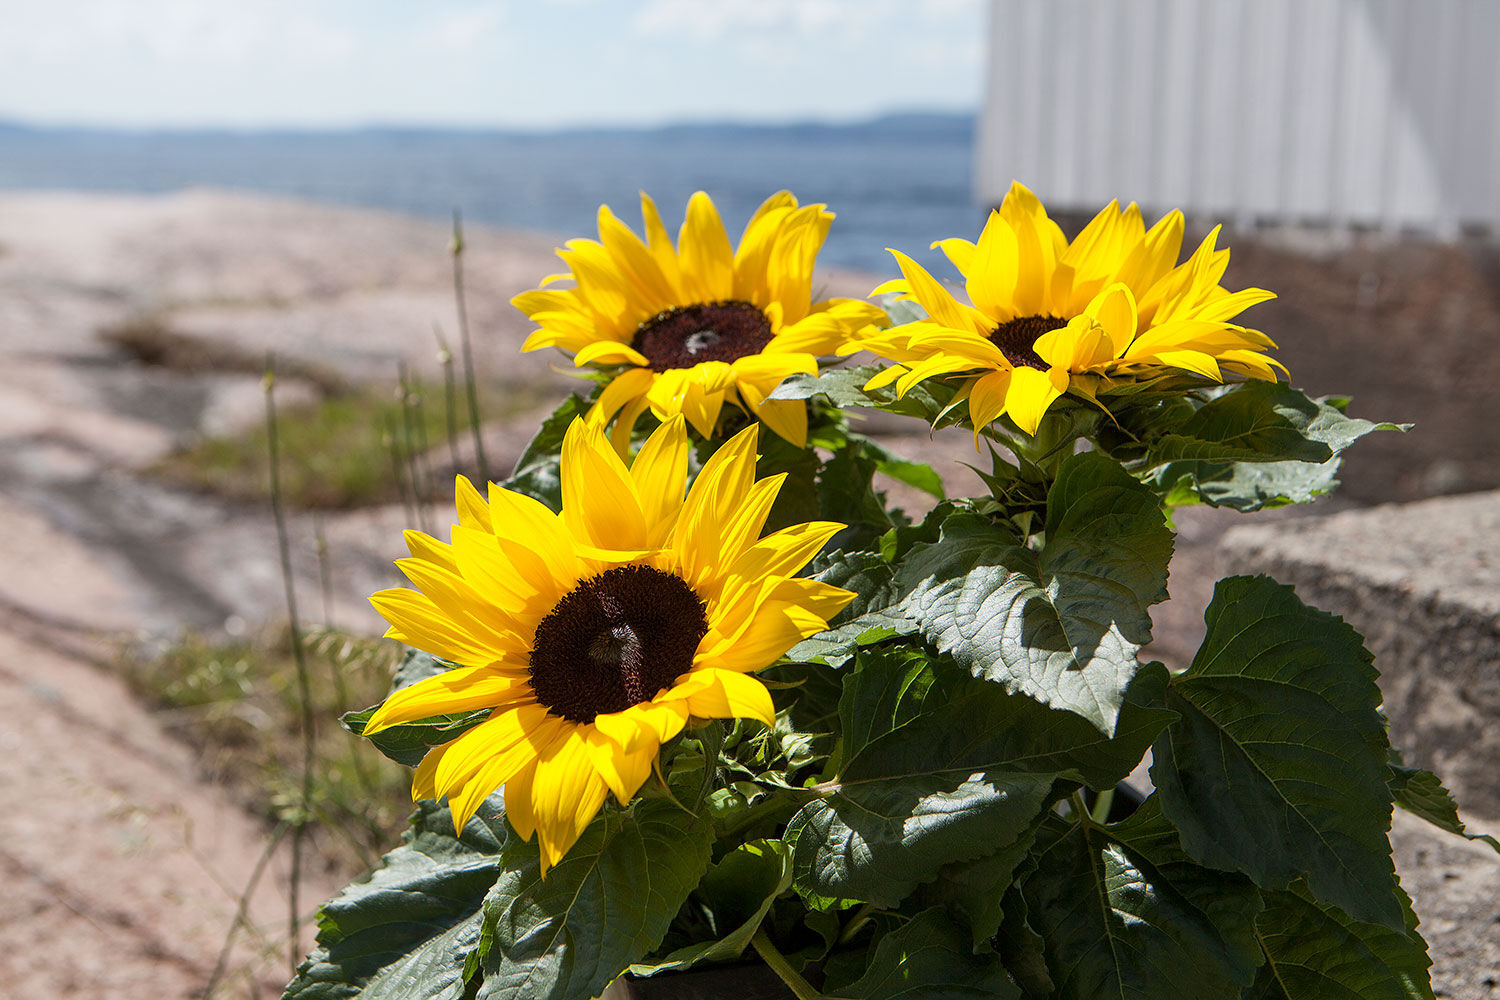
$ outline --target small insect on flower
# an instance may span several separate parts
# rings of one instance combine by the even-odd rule
[[[786,190],[767,198],[750,220],[736,249],[732,247],[713,201],[701,190],[691,197],[675,249],[652,200],[642,194],[645,242],[602,205],[598,214],[599,240],[574,239],[557,252],[569,269],[511,300],[539,327],[524,344],[524,352],[552,346],[574,353],[575,364],[618,368],[590,415],[600,422],[614,421],[615,444],[623,449],[638,418],[649,408],[660,421],[681,413],[702,437],[712,437],[724,403],[736,405],[799,448],[806,443],[806,403],[766,398],[782,380],[796,373],[816,374],[820,355],[830,355],[846,340],[885,321],[883,310],[859,299],[812,300],[813,265],[834,217],[823,204],[802,205]],[[574,288],[551,289],[552,281],[570,279]]]
[[[561,453],[562,511],[559,515],[531,497],[491,485],[487,500],[462,476],[457,481],[458,522],[447,544],[415,531],[406,532],[411,557],[397,562],[416,588],[377,592],[371,601],[390,624],[387,635],[458,665],[392,694],[369,721],[366,734],[431,716],[491,709],[488,720],[428,753],[414,774],[413,798],[446,798],[460,830],[490,793],[504,785],[506,815],[522,839],[538,836],[543,873],[562,858],[612,793],[624,805],[647,779],[660,747],[695,718],[751,718],[772,725],[776,714],[767,688],[751,674],[772,664],[795,643],[820,631],[854,594],[796,574],[843,525],[832,522],[803,523],[760,537],[785,475],[754,479],[758,428],[749,427],[715,451],[685,495],[690,449],[682,416],[658,427],[628,466],[595,425],[579,419],[568,429]]]

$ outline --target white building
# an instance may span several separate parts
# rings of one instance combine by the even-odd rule
[[[997,204],[1013,177],[1032,187],[1050,208],[1095,210],[1113,198],[1141,203],[1148,215],[1174,207],[1245,224],[1259,221],[1372,226],[1453,234],[1474,224],[1500,230],[1500,0],[992,0],[987,91],[976,138],[976,194],[982,203]]]

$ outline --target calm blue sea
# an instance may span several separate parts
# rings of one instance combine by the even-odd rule
[[[235,188],[447,218],[456,206],[467,220],[537,230],[561,238],[594,234],[596,206],[605,202],[639,231],[638,190],[654,197],[672,229],[692,191],[702,188],[714,197],[734,237],[763,197],[786,186],[803,201],[824,201],[838,214],[821,261],[831,266],[895,273],[885,247],[897,247],[922,258],[932,240],[955,235],[976,236],[984,215],[971,201],[972,120],[966,115],[912,115],[852,126],[681,126],[652,131],[603,131],[539,134],[387,129],[337,133],[133,133],[0,127],[0,188],[54,188],[130,192],[159,192],[200,185]]]

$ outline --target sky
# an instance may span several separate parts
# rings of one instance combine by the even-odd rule
[[[972,110],[979,102],[987,2],[977,0],[352,0],[0,0],[0,120],[136,128],[225,127],[235,128],[403,125],[547,128],[597,124],[646,126],[679,121],[852,121],[900,110]]]

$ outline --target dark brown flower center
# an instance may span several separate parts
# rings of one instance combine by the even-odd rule
[[[1049,315],[1034,315],[1014,318],[1001,324],[989,334],[989,339],[1014,367],[1023,366],[1045,371],[1049,366],[1033,349],[1036,340],[1047,333],[1067,325],[1068,319]]]
[[[769,321],[762,310],[750,303],[741,301],[723,301],[673,308],[660,313],[641,324],[630,345],[647,358],[652,370],[659,372],[690,367],[708,361],[730,362],[760,352],[773,337]]]
[[[561,599],[537,626],[530,658],[530,682],[538,700],[555,715],[576,723],[591,723],[597,715],[620,711],[650,699],[690,669],[699,644],[708,629],[705,605],[689,584],[674,574],[646,566],[617,567],[583,581]]]

